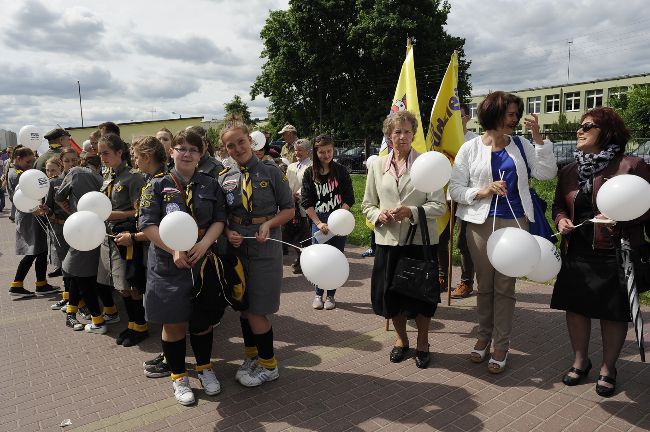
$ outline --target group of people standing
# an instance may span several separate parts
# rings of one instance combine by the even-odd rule
[[[600,320],[603,344],[602,360],[595,389],[598,395],[605,397],[615,394],[616,365],[631,318],[623,269],[617,255],[622,238],[630,241],[632,250],[641,246],[650,220],[650,211],[638,219],[614,225],[580,223],[595,217],[603,218],[596,205],[596,194],[606,180],[619,174],[635,174],[650,182],[650,170],[642,158],[623,155],[630,135],[616,111],[600,106],[583,114],[577,132],[576,161],[560,170],[552,214],[557,228],[562,235],[562,266],[554,287],[550,308],[566,311],[567,327],[575,359],[561,381],[568,386],[576,385],[586,377],[592,366],[588,353],[592,318]],[[515,278],[502,274],[491,265],[487,252],[487,241],[493,231],[505,227],[528,228],[535,218],[528,179],[550,180],[558,174],[551,143],[542,139],[535,114],[523,120],[534,142],[513,135],[523,115],[524,106],[521,97],[495,90],[478,105],[478,120],[485,133],[467,139],[456,155],[447,194],[458,205],[454,215],[460,222],[459,247],[462,254],[463,274],[461,282],[454,291],[454,297],[468,297],[472,291],[472,273],[476,272],[478,327],[477,339],[468,359],[476,364],[488,360],[487,371],[497,374],[506,370],[516,301]],[[415,362],[417,367],[426,368],[430,361],[428,328],[437,306],[436,302],[426,301],[399,287],[398,268],[403,259],[421,260],[428,256],[446,258],[447,252],[438,253],[439,234],[435,222],[448,208],[443,190],[425,194],[414,189],[410,177],[410,169],[418,154],[411,146],[418,124],[416,118],[406,110],[389,114],[384,123],[384,135],[393,151],[374,161],[369,168],[362,208],[366,217],[374,226],[375,258],[371,281],[371,301],[376,314],[392,320],[397,336],[389,356],[390,362],[402,362],[410,350],[406,327],[407,319],[414,319],[418,329]],[[441,263],[439,280],[432,283],[444,284],[446,276],[446,263]],[[430,246],[424,246],[421,238],[430,238]],[[466,124],[467,110],[462,113]]]
[[[319,135],[313,141],[297,138],[296,128],[288,124],[280,132],[287,141],[281,153],[285,163],[277,164],[262,145],[252,143],[249,127],[236,117],[227,118],[219,136],[223,158],[214,158],[204,128],[193,126],[174,135],[166,129],[126,146],[115,123],[100,124],[81,156],[66,146],[67,132],[59,128],[47,134],[51,148],[37,162],[31,149],[16,148],[6,184],[12,199],[22,172],[33,167],[46,171],[52,188],[41,206],[32,213],[16,212],[16,254],[23,255],[8,293],[17,298],[59,292],[47,279],[48,235],[52,262],[63,274],[64,293],[51,308],[65,311],[67,327],[101,335],[121,319],[112,292],[121,296],[128,319],[127,327],[117,335],[115,343],[129,347],[149,337],[149,322],[162,325],[161,355],[142,364],[149,377],[171,376],[176,400],[185,406],[195,402],[185,364],[187,333],[195,356],[198,378],[207,395],[217,395],[222,389],[211,364],[213,332],[228,305],[240,313],[244,359],[234,378],[244,386],[253,387],[279,378],[271,317],[280,307],[283,267],[282,239],[296,245],[324,241],[344,251],[346,237],[330,235],[327,219],[335,209],[349,209],[356,203],[349,172],[334,161],[335,143],[331,136]],[[419,154],[411,147],[419,123],[409,111],[392,112],[382,124],[391,151],[370,164],[361,209],[372,226],[376,243],[370,295],[374,313],[392,320],[397,337],[388,359],[400,363],[411,351],[405,324],[413,318],[417,327],[415,365],[425,369],[431,361],[429,330],[447,274],[435,220],[446,213],[449,199],[457,203],[456,216],[461,224],[460,248],[463,255],[463,278],[453,294],[466,298],[473,290],[473,272],[477,281],[478,335],[468,359],[478,364],[488,359],[488,372],[501,373],[506,369],[515,305],[515,279],[497,272],[487,257],[486,243],[494,229],[518,226],[525,228],[534,220],[528,176],[545,181],[558,173],[551,145],[542,140],[535,115],[524,120],[535,142],[519,137],[520,148],[512,136],[523,115],[523,101],[514,95],[498,91],[490,94],[478,107],[478,120],[485,132],[480,136],[469,136],[457,154],[448,190],[425,193],[413,189],[409,171]],[[583,220],[599,215],[594,198],[605,180],[616,174],[633,173],[650,181],[650,171],[642,159],[622,155],[630,135],[617,113],[605,107],[584,113],[577,134],[576,162],[561,170],[552,212],[562,240],[563,267],[556,281],[551,307],[567,311],[567,325],[576,360],[562,380],[567,386],[579,383],[591,369],[588,351],[591,318],[602,320],[603,356],[596,392],[604,397],[614,393],[617,361],[625,336],[630,314],[616,259],[617,243],[622,235],[636,247],[650,215],[613,227],[577,225]],[[106,223],[106,237],[98,249],[80,252],[66,244],[61,229],[67,217],[76,211],[79,199],[89,191],[98,191],[110,198],[112,209]],[[439,277],[431,280],[438,299],[423,302],[399,290],[395,281],[397,269],[404,258],[440,263]],[[174,211],[186,212],[197,222],[198,242],[187,251],[174,251],[161,239],[160,222]],[[313,309],[335,309],[335,291],[315,287]],[[34,293],[22,286],[26,275],[35,261],[36,285]],[[84,326],[77,318],[78,312],[92,321]],[[301,273],[299,255],[293,265],[294,273]],[[464,126],[469,118],[464,107]]]

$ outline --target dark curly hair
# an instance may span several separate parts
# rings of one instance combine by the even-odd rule
[[[599,127],[599,134],[596,143],[599,149],[604,149],[608,144],[612,143],[618,145],[619,149],[618,153],[623,153],[631,136],[630,132],[625,125],[623,119],[612,108],[606,107],[599,107],[584,113],[581,117],[580,122],[582,123],[586,117],[591,117],[593,123]]]

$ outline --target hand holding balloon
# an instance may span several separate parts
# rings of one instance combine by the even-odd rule
[[[575,229],[575,227],[571,220],[567,218],[562,218],[558,223],[558,228],[559,232],[563,235],[567,235],[568,234]]]
[[[174,262],[177,267],[183,269],[190,269],[192,265],[188,262],[187,257],[187,253],[183,251],[174,251]]]
[[[396,222],[400,222],[404,219],[411,218],[412,216],[412,212],[410,208],[406,206],[401,206],[394,209],[390,210],[392,217]]]
[[[261,243],[266,242],[268,238],[270,230],[270,221],[266,221],[259,226],[258,231],[255,235],[257,241]]]
[[[490,197],[493,195],[505,196],[507,192],[507,187],[506,182],[502,180],[498,180],[491,183],[485,188],[481,189],[476,195],[476,198],[480,199],[483,198]]]
[[[228,239],[232,246],[236,248],[240,246],[243,241],[243,236],[237,232],[233,230],[227,229],[226,231],[226,235]]]

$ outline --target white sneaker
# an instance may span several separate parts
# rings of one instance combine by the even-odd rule
[[[312,307],[317,310],[319,310],[323,309],[324,305],[323,301],[322,300],[322,296],[320,296],[316,295],[314,300],[312,304]]]
[[[106,324],[114,324],[120,322],[120,317],[118,313],[114,313],[116,314],[104,314],[103,317]]]
[[[185,406],[193,404],[195,401],[194,395],[189,383],[189,379],[186,375],[173,381],[174,395],[176,399],[180,404]]]
[[[235,376],[235,380],[239,382],[240,381],[242,376],[249,374],[257,365],[257,358],[246,358],[244,362],[242,364],[238,369]]]
[[[88,324],[86,324],[84,328],[86,332],[99,334],[103,334],[107,333],[107,326],[103,324],[101,325],[96,325],[92,323]]]
[[[324,309],[327,310],[331,310],[335,308],[336,306],[336,304],[333,296],[327,296],[324,305]]]
[[[266,382],[275,380],[279,378],[279,372],[277,367],[273,369],[269,370],[258,364],[254,369],[240,378],[239,382],[243,385],[247,387],[255,387],[260,385]]]
[[[207,395],[211,396],[219,394],[221,391],[221,386],[212,368],[208,369],[205,369],[201,372],[197,374],[205,391]]]

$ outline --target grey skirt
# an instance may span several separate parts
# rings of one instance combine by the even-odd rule
[[[282,255],[282,244],[277,242],[268,240],[262,244],[253,239],[245,239],[240,247],[236,248],[229,245],[229,252],[239,257],[243,264],[246,280],[246,291],[249,304],[248,312],[261,315],[273,314],[279,310],[283,270]],[[242,226],[233,223],[230,228],[244,236],[254,236],[258,229],[259,225]],[[282,236],[280,228],[274,228],[269,235],[273,238],[280,240]]]
[[[53,233],[48,231],[49,255],[51,264],[57,267],[61,267],[64,259],[67,254],[69,247],[63,236],[63,225],[54,223],[52,223]]]
[[[26,213],[16,210],[15,216],[16,232],[16,255],[36,255],[48,252],[47,234],[31,213]]]
[[[98,247],[90,251],[79,251],[71,247],[70,246],[62,264],[62,269],[64,273],[74,277],[93,277],[97,275],[97,271],[100,252]]]

